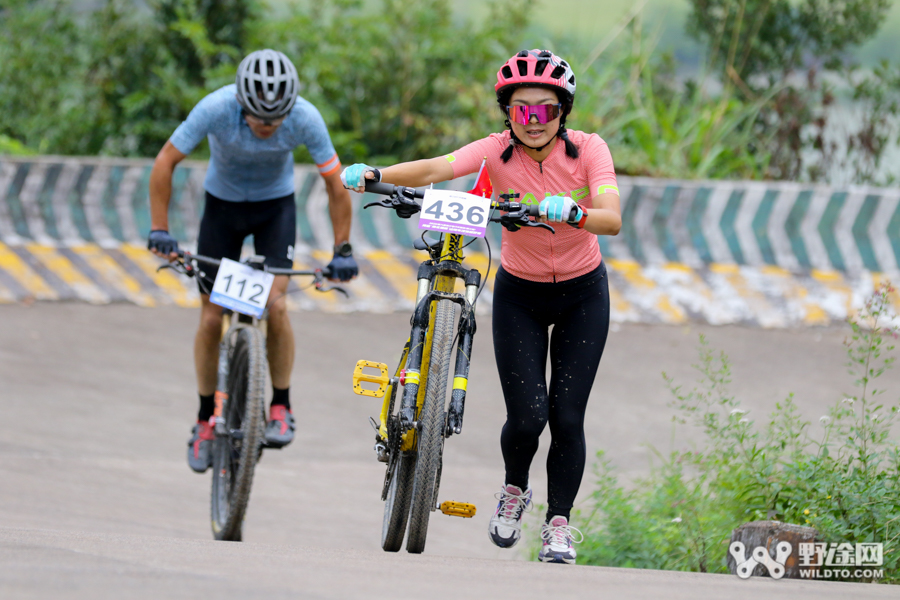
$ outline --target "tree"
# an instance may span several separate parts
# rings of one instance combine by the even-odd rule
[[[868,40],[876,34],[890,5],[890,0],[803,0],[799,2],[788,0],[691,0],[691,11],[688,21],[688,32],[707,47],[710,61],[733,79],[739,78],[751,85],[753,76],[779,77],[801,68],[807,60],[821,64],[830,69],[836,68],[845,51]]]

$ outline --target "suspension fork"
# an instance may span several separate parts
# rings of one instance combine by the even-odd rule
[[[400,411],[401,428],[407,430],[412,428],[416,418],[417,398],[419,394],[421,369],[425,344],[425,339],[430,317],[430,310],[435,292],[426,292],[423,298],[418,302],[412,318],[412,328],[409,341],[409,352]]]
[[[216,435],[225,435],[228,433],[223,415],[226,409],[228,398],[228,385],[229,371],[228,362],[230,349],[231,345],[227,339],[231,329],[232,315],[229,311],[223,314],[221,340],[219,346],[219,354],[217,368],[217,382],[215,394],[214,423],[214,427]]]
[[[461,433],[468,378],[468,373],[471,360],[471,352],[476,326],[474,304],[480,284],[481,276],[479,272],[473,269],[466,274],[466,287],[465,302],[462,307],[458,333],[459,338],[456,355],[453,385],[448,413],[446,435],[457,434]]]
[[[462,310],[459,328],[459,340],[457,351],[450,411],[454,416],[453,430],[456,434],[460,432],[466,392],[472,342],[476,330],[473,304],[481,279],[480,273],[474,269],[465,274],[466,296],[437,290],[427,291],[417,305],[412,320],[412,330],[409,341],[410,347],[405,380],[404,393],[400,409],[401,425],[406,429],[411,428],[415,420],[420,381],[420,373],[425,343],[425,335],[431,314],[430,310],[433,302],[446,299],[461,305]]]

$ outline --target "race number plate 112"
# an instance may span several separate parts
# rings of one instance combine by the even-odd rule
[[[425,193],[419,219],[419,228],[447,233],[454,233],[472,237],[485,237],[490,205],[490,199],[459,191],[447,190],[429,189]]]
[[[216,277],[210,299],[211,303],[257,318],[262,318],[274,278],[272,274],[256,269],[250,266],[223,257]]]

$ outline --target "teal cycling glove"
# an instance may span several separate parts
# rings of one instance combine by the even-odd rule
[[[356,163],[344,169],[340,175],[342,183],[345,188],[352,189],[356,191],[364,191],[365,183],[365,173],[370,170],[375,174],[375,178],[369,181],[379,182],[381,179],[379,170],[362,163]]]
[[[546,218],[552,222],[566,222],[574,226],[578,227],[581,223],[584,212],[578,204],[570,198],[556,195],[558,196],[551,196],[540,202],[539,207],[540,216]],[[573,208],[576,209],[575,214],[572,215]]]

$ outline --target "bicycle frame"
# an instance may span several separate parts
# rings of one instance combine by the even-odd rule
[[[242,327],[250,326],[261,330],[264,338],[267,334],[267,310],[261,319],[225,310],[223,316],[217,371],[217,388],[215,394],[215,431],[217,435],[224,435],[228,433],[224,428],[224,421],[220,419],[227,405],[228,395],[226,391],[229,377],[229,352],[233,344],[223,343],[228,336]],[[275,275],[310,275],[314,277],[314,286],[319,291],[337,291],[346,295],[346,291],[338,286],[326,286],[323,277],[322,269],[306,270],[299,270],[280,268],[268,268],[263,265],[264,257],[252,256],[246,262]],[[157,270],[168,268],[173,269],[180,273],[193,277],[197,275],[197,270],[192,261],[218,266],[221,260],[185,252],[179,252],[180,262],[161,265]],[[232,314],[237,316],[237,322],[232,326]]]

